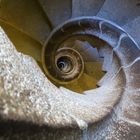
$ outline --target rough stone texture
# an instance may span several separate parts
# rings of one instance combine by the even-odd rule
[[[83,1],[79,0],[72,0],[72,17],[85,16],[95,16],[99,11],[103,4],[104,4],[105,0],[97,0],[99,1],[95,0],[81,0]]]
[[[140,14],[139,0],[132,0],[134,1],[130,0],[106,0],[104,4],[101,9],[97,15],[97,16],[102,17],[102,18],[107,19],[114,22],[115,23],[122,26],[123,25],[124,25],[131,21],[135,18],[140,15],[139,12]]]
[[[136,85],[139,81],[140,74],[138,70],[139,62],[139,57],[136,58],[128,65],[121,67],[117,64],[118,71],[111,81],[97,89],[85,92],[85,94],[81,95],[62,88],[59,89],[52,84],[45,76],[40,69],[34,60],[30,57],[17,52],[13,45],[9,40],[1,28],[0,29],[0,97],[0,128],[0,139],[27,139],[68,140],[91,140],[95,139],[99,140],[104,139],[109,140],[120,139],[129,140],[133,139],[138,140],[140,136],[139,108],[140,104],[139,102],[140,88],[139,84],[134,88],[133,84]],[[121,69],[124,68],[124,72],[132,75],[131,79],[126,76],[126,84],[124,81],[124,74]],[[122,94],[123,95],[119,103],[117,104]],[[137,55],[140,55],[139,51]]]
[[[135,40],[139,45],[140,47],[140,37],[139,39],[140,33],[140,23],[139,25],[140,21],[140,16],[139,16],[132,21],[128,23],[123,27]]]

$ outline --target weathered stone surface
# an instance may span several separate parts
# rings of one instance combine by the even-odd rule
[[[65,89],[60,89],[55,86],[47,79],[38,66],[34,60],[30,57],[17,52],[13,45],[9,40],[1,28],[0,29],[0,98],[0,126],[4,129],[0,129],[0,139],[37,139],[74,140],[79,140],[93,139],[97,140],[104,139],[110,140],[115,139],[125,139],[123,140],[139,139],[140,122],[139,121],[139,112],[137,112],[137,106],[140,106],[138,101],[139,93],[140,92],[136,92],[132,97],[133,88],[131,88],[132,92],[129,94],[128,90],[130,86],[130,82],[134,83],[133,77],[129,82],[129,76],[125,79],[123,71],[119,67],[118,71],[111,81],[103,86],[97,89],[87,92],[83,95],[78,94]],[[122,67],[126,73],[133,71],[139,78],[139,73],[137,70],[139,59],[136,58],[129,66]],[[129,103],[136,103],[133,106],[133,111]],[[119,103],[119,98],[123,95],[120,102]],[[137,84],[137,90],[139,90],[139,86]],[[128,113],[131,109],[133,113]],[[96,124],[96,129],[95,126],[95,122]]]
[[[98,14],[99,17],[102,17],[109,20],[114,22],[118,24],[119,25],[124,25],[129,22],[133,20],[135,17],[139,16],[140,10],[139,6],[138,5],[138,0],[132,0],[134,1],[128,0],[106,0],[104,4]]]

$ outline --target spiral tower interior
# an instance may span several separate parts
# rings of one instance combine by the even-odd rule
[[[116,105],[116,102],[124,90],[124,86],[131,87],[134,89],[139,89],[140,81],[136,77],[131,81],[132,73],[139,73],[140,69],[140,63],[136,65],[136,70],[128,70],[131,66],[139,60],[140,56],[140,0],[13,0],[0,0],[0,25],[4,30],[7,35],[18,51],[30,56],[34,58],[47,78],[65,94],[66,92],[80,96],[79,94],[85,95],[86,93],[90,97],[95,95],[95,100],[100,100],[100,98],[96,97],[95,93],[99,95],[102,91],[109,95],[112,101],[112,105]],[[113,93],[115,97],[105,88],[114,89],[120,89]],[[91,120],[87,118],[89,123]],[[140,119],[140,114],[138,118]]]

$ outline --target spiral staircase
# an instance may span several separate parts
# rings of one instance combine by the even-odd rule
[[[106,103],[106,107],[115,106],[122,93],[127,93],[127,90],[136,90],[140,88],[139,72],[140,66],[140,10],[140,0],[63,0],[60,1],[56,0],[14,0],[16,1],[8,0],[0,0],[0,24],[18,51],[31,56],[35,59],[47,78],[61,90],[64,94],[69,93],[72,95],[76,93],[89,95],[84,99],[80,97],[82,101],[86,99],[95,99],[92,101],[102,100],[98,105],[102,107],[101,103]],[[111,105],[108,105],[108,100],[103,101],[100,96],[109,96],[109,100],[111,100]],[[127,112],[128,119],[136,120],[140,119],[139,115],[131,119],[131,113]],[[106,111],[103,109],[99,114],[101,115],[100,120]],[[97,122],[98,120],[92,120],[87,117],[87,122]],[[136,106],[140,106],[138,102]],[[94,139],[102,139],[97,137]],[[102,91],[105,94],[101,94]]]

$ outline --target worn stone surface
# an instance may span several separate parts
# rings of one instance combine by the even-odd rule
[[[134,1],[128,0],[106,0],[104,4],[101,9],[97,15],[97,16],[102,17],[109,20],[114,22],[115,23],[116,23],[121,26],[126,24],[131,21],[136,17],[139,16],[140,11],[139,4],[139,0],[132,0]]]
[[[140,47],[140,38],[139,40],[140,32],[140,23],[139,25],[140,21],[140,16],[139,16],[132,21],[128,23],[123,27],[135,40],[139,45]]]
[[[95,16],[99,11],[103,4],[104,4],[105,0],[97,0],[99,1],[93,0],[86,0],[88,1],[84,0],[80,1],[82,0],[72,0],[72,17],[85,16]]]
[[[0,98],[0,128],[0,139],[34,139],[77,140],[98,139],[96,140],[105,139],[109,140],[114,139],[139,139],[140,135],[139,108],[139,99],[140,95],[139,90],[140,86],[138,84],[135,89],[129,83],[134,83],[136,79],[133,74],[138,78],[137,81],[139,81],[139,73],[138,69],[139,65],[139,56],[128,65],[124,67],[118,66],[118,71],[111,81],[97,89],[85,92],[85,94],[81,95],[65,89],[59,89],[52,84],[45,76],[40,69],[34,60],[30,57],[17,52],[12,43],[8,39],[6,35],[0,27]],[[124,73],[132,74],[132,78],[124,76]],[[119,68],[124,68],[124,72],[123,71]],[[129,113],[131,111],[134,113]],[[121,98],[119,103],[120,96]]]

